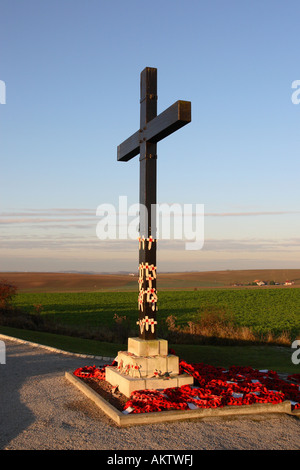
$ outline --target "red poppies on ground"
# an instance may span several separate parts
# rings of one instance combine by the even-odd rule
[[[300,409],[300,374],[289,375],[285,381],[278,376],[277,372],[265,370],[257,370],[250,367],[233,366],[228,369],[216,367],[201,363],[191,364],[181,360],[180,365],[180,373],[187,373],[194,377],[194,386],[186,385],[181,387],[169,388],[162,390],[141,390],[133,392],[124,407],[124,411],[135,413],[143,413],[175,409],[215,408],[231,405],[249,405],[255,403],[279,403],[285,400],[291,400],[292,409]],[[105,366],[98,368],[94,366],[87,366],[75,370],[74,375],[81,377],[92,377],[101,380],[105,380]],[[114,361],[112,365],[117,365]]]

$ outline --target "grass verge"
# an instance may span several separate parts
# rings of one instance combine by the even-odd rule
[[[291,360],[293,350],[285,347],[271,346],[259,346],[255,345],[247,346],[194,345],[180,344],[173,345],[169,344],[170,348],[174,349],[176,355],[188,362],[201,362],[212,365],[217,366],[229,367],[233,365],[248,366],[259,369],[265,369],[292,374],[300,372],[300,365],[294,365]],[[27,330],[3,326],[0,326],[0,333],[6,335],[37,343],[75,353],[111,357],[115,357],[120,350],[127,350],[127,345],[114,343],[102,342],[94,340],[77,338],[50,333]]]
[[[84,354],[109,357],[115,357],[119,350],[124,350],[127,346],[115,343],[102,342],[95,340],[90,340],[56,334],[22,329],[4,326],[0,326],[0,334],[10,336],[24,340],[52,347],[74,353]]]
[[[294,350],[285,347],[271,346],[230,346],[208,345],[181,345],[175,344],[174,349],[177,355],[188,362],[201,362],[215,366],[221,366],[227,368],[231,366],[249,366],[258,369],[266,369],[289,374],[300,373],[300,365],[294,365],[291,360],[291,355]]]

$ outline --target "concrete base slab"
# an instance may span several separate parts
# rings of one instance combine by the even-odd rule
[[[173,375],[179,375],[179,357],[171,354],[166,355],[146,356],[137,356],[133,354],[126,351],[119,351],[116,360],[119,366],[118,371],[123,373],[127,370],[130,375],[134,377],[139,377],[148,378],[153,377],[156,371],[158,371],[162,374],[169,373]]]
[[[137,337],[128,338],[128,352],[133,354],[136,356],[147,356],[168,355],[168,344],[167,340],[162,339],[148,340],[144,340]]]
[[[80,379],[72,374],[66,372],[65,377],[89,398],[119,426],[121,427],[144,424],[150,424],[175,421],[179,421],[191,419],[198,419],[210,417],[240,416],[244,415],[271,414],[282,413],[291,415],[291,401],[286,401],[276,404],[258,404],[235,406],[228,406],[220,408],[203,409],[199,408],[195,410],[180,410],[133,414],[124,414],[115,408],[87,385]]]
[[[134,337],[135,338],[128,338],[128,351],[119,351],[116,360],[119,367],[107,366],[105,370],[106,381],[113,386],[118,386],[119,391],[129,398],[131,393],[136,390],[154,389],[179,387],[183,385],[193,385],[193,378],[187,374],[179,374],[179,357],[172,354],[168,354],[168,342],[162,339],[146,340]]]
[[[153,390],[169,388],[180,387],[184,385],[192,385],[194,381],[192,376],[187,374],[173,375],[168,379],[164,378],[150,378],[144,377],[138,378],[124,375],[118,372],[116,367],[112,366],[107,366],[105,370],[105,375],[107,382],[114,386],[118,386],[119,391],[127,397],[130,397],[131,393],[136,390]]]
[[[296,409],[291,412],[292,415],[297,417],[300,418],[300,409]]]

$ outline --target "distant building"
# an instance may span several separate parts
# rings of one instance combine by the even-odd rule
[[[253,282],[257,282],[255,283],[259,286],[263,286],[266,285],[266,282],[257,280]]]
[[[294,281],[288,281],[288,280],[283,284],[286,286],[294,285]]]

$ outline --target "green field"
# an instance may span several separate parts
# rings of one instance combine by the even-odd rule
[[[196,322],[207,309],[222,309],[232,316],[236,325],[250,327],[255,333],[264,334],[270,331],[274,334],[279,334],[283,331],[288,332],[293,338],[300,334],[300,288],[289,289],[279,288],[258,290],[244,289],[206,289],[194,291],[159,291],[158,317],[163,320],[171,315],[175,316],[179,325],[183,325],[190,321]],[[34,305],[41,304],[43,308],[41,314],[64,326],[81,327],[91,327],[112,326],[114,314],[127,317],[133,327],[138,317],[137,292],[87,292],[85,293],[19,293],[14,301],[15,305],[30,313],[35,311]]]
[[[136,323],[138,315],[137,292],[99,292],[39,293],[19,292],[13,304],[28,313],[35,313],[37,304],[43,306],[40,315],[55,325],[59,324],[66,328],[65,332],[58,330],[58,335],[53,332],[21,329],[2,325],[0,329],[1,334],[23,338],[27,340],[56,347],[68,351],[115,357],[118,350],[125,350],[127,338],[118,343],[107,340],[97,340],[80,335],[72,335],[72,329],[89,329],[94,332],[106,326],[115,332],[114,315],[126,316],[137,333]],[[279,336],[282,331],[289,332],[291,339],[300,338],[300,288],[252,289],[229,289],[207,289],[183,291],[159,291],[158,315],[159,325],[170,315],[177,317],[177,324],[183,326],[189,321],[197,322],[205,312],[224,311],[229,314],[237,326],[246,326],[258,334],[272,333]],[[226,345],[214,344],[174,344],[169,340],[169,344],[181,358],[191,362],[203,362],[215,365],[229,366],[234,364],[263,368],[292,373],[299,373],[299,365],[294,365],[291,360],[292,348],[260,344]]]

